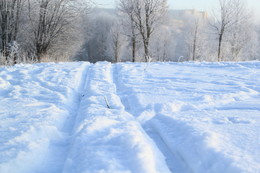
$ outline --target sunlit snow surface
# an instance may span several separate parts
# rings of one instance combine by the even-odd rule
[[[232,63],[153,63],[149,64],[141,63],[126,63],[112,64],[105,62],[94,64],[78,62],[76,63],[54,63],[30,65],[19,65],[12,67],[0,68],[0,173],[158,173],[165,173],[169,172],[180,173],[217,173],[221,172],[234,173],[245,172],[256,173],[260,172],[260,62]]]

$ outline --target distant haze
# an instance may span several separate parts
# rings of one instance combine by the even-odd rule
[[[194,9],[206,11],[210,12],[213,9],[218,5],[219,0],[168,0],[169,5],[171,9]],[[252,9],[257,17],[260,16],[260,0],[244,0],[248,5],[249,9]],[[99,4],[100,7],[109,8],[114,8],[116,3],[116,0],[95,0],[96,3]]]

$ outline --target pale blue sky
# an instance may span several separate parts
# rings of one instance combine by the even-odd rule
[[[207,11],[211,11],[214,7],[218,5],[218,0],[168,0],[168,2],[170,6],[170,8],[175,9],[194,9]],[[253,10],[254,10],[255,14],[260,16],[260,0],[244,0],[248,5],[249,8]],[[115,6],[115,0],[93,0],[99,4],[102,4],[103,7],[112,8]]]

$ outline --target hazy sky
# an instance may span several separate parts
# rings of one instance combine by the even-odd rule
[[[170,6],[170,8],[175,9],[194,9],[207,11],[211,11],[214,7],[218,5],[218,0],[168,0],[168,2]],[[244,0],[248,5],[249,9],[250,9],[254,10],[255,14],[260,16],[260,0]],[[97,3],[102,4],[103,7],[107,7],[110,8],[115,6],[115,0],[96,0]]]

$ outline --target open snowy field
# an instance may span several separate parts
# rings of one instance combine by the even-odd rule
[[[14,67],[0,67],[0,173],[221,173],[260,173],[260,62],[228,63],[153,63],[149,64],[141,63],[124,63],[114,64],[103,62],[94,64],[79,62],[74,63],[53,63],[29,65],[18,65]]]

